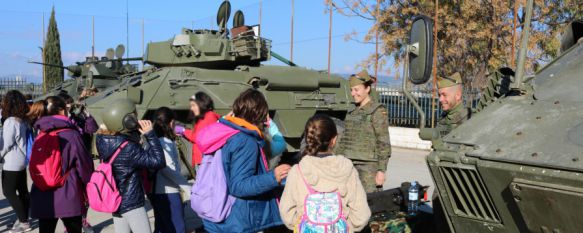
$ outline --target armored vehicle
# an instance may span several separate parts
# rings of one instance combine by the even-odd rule
[[[129,63],[124,64],[124,62],[135,61],[141,61],[142,57],[132,58],[122,58],[126,48],[120,44],[115,49],[109,48],[106,52],[105,56],[100,58],[96,57],[86,57],[86,61],[78,62],[74,65],[62,66],[37,62],[29,62],[36,64],[61,68],[67,70],[71,79],[66,80],[59,85],[50,90],[43,96],[39,97],[39,99],[65,91],[75,99],[79,96],[84,89],[95,89],[98,91],[102,91],[121,82],[121,76],[131,74],[138,71],[137,66]]]
[[[240,10],[235,13],[232,29],[228,30],[226,26],[232,7],[227,0],[221,4],[217,14],[217,22],[219,30],[199,29],[201,30],[183,29],[181,33],[166,41],[148,43],[143,62],[151,66],[137,73],[119,78],[120,83],[101,91],[97,95],[86,100],[88,108],[100,123],[99,113],[114,100],[120,98],[130,98],[136,102],[139,118],[148,119],[158,107],[167,106],[175,111],[180,124],[188,125],[189,97],[200,91],[204,92],[213,98],[216,111],[221,114],[228,113],[235,98],[243,91],[249,88],[256,88],[266,96],[270,109],[269,114],[279,127],[288,144],[288,151],[298,151],[304,126],[308,118],[317,113],[325,113],[343,119],[351,103],[351,99],[346,79],[323,72],[300,67],[271,51],[271,41],[258,36],[259,25],[249,26],[244,25],[244,15]],[[261,63],[273,57],[283,62],[288,66],[262,65]]]
[[[581,21],[570,24],[564,35],[561,54],[533,75],[526,75],[523,70],[527,51],[526,47],[533,1],[529,0],[517,70],[502,69],[492,74],[489,85],[484,91],[479,108],[472,118],[441,139],[429,130],[421,130],[423,138],[433,138],[434,148],[427,160],[439,197],[448,227],[451,232],[581,232],[583,228],[581,217],[583,213],[583,106],[583,84],[580,79],[583,69],[583,26]],[[411,35],[413,44],[410,68],[411,78],[414,83],[424,83],[429,77],[424,75],[430,66],[418,61],[432,56],[431,51],[417,49],[431,47],[431,32],[426,30],[431,21],[421,19],[418,26],[414,24]]]

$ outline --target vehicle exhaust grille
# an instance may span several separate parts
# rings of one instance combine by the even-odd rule
[[[440,171],[444,181],[448,194],[450,194],[450,201],[455,212],[458,216],[476,219],[493,222],[500,222],[500,218],[498,213],[477,170],[469,168],[449,167],[440,167]]]

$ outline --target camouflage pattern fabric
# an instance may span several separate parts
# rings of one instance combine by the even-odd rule
[[[375,178],[378,171],[378,167],[376,163],[372,162],[373,163],[360,163],[356,162],[355,161],[354,166],[358,172],[360,180],[364,188],[366,193],[371,193],[377,190],[376,185]]]
[[[336,154],[342,155],[356,162],[375,162],[377,165],[377,171],[386,171],[387,162],[391,154],[391,148],[388,127],[388,113],[385,107],[372,101],[365,105],[350,111],[346,117],[345,122],[345,129],[344,134],[339,141],[335,151]]]
[[[436,127],[439,131],[441,136],[445,136],[454,129],[456,128],[471,117],[471,110],[465,107],[460,103],[455,107],[451,110],[443,113]]]
[[[377,215],[372,217],[369,223],[369,226],[372,233],[411,233],[412,231],[406,218],[406,213],[401,212],[394,216]]]

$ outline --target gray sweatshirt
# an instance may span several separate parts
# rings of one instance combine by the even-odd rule
[[[190,186],[185,178],[181,174],[180,170],[180,165],[178,155],[178,151],[175,143],[171,139],[164,137],[160,137],[159,139],[164,151],[165,158],[166,162],[166,167],[162,169],[158,170],[156,177],[155,188],[155,193],[160,194],[179,193],[181,188],[189,197],[190,193]]]
[[[0,153],[0,157],[4,158],[3,170],[12,171],[22,171],[26,169],[25,161],[26,155],[25,153],[27,145],[26,135],[29,125],[21,119],[13,117],[9,117],[4,121],[2,128],[2,137],[0,141],[1,148]]]

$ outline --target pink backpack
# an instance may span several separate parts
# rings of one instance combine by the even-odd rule
[[[118,210],[121,200],[121,196],[119,192],[114,179],[111,165],[122,149],[129,143],[126,141],[116,150],[114,154],[108,162],[101,161],[97,168],[93,173],[89,182],[86,187],[88,201],[91,208],[98,212],[112,213]]]

